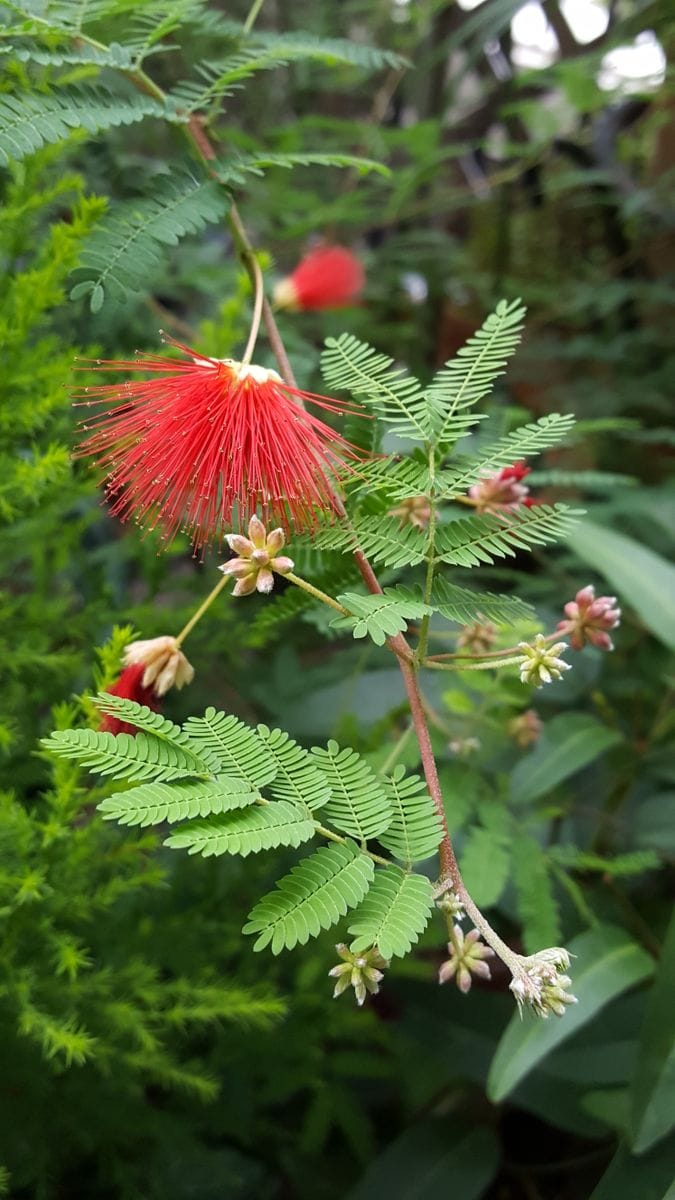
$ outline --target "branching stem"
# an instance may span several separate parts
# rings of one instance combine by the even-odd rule
[[[441,881],[456,892],[469,916],[487,941],[514,973],[522,974],[519,957],[511,951],[492,929],[465,889],[458,866],[445,814],[442,793],[417,677],[419,667],[404,636],[400,634],[388,639],[388,645],[397,655],[405,686],[427,786],[442,824],[443,837],[439,850]],[[289,387],[297,388],[296,381],[270,305],[263,295],[261,303],[262,316],[271,348],[278,364],[281,376]],[[228,221],[239,252],[249,271],[257,298],[256,269],[259,265],[235,203],[229,209]],[[198,115],[192,114],[182,128],[200,157],[209,165],[218,157]],[[166,93],[138,66],[124,72],[135,87],[163,103],[167,100]],[[382,588],[366,556],[358,547],[354,552],[354,559],[369,592],[381,596]],[[224,576],[177,637],[177,642],[182,642],[225,585],[228,577]],[[263,0],[254,0],[243,29],[250,30],[262,7]],[[82,35],[73,38],[101,49],[109,49],[104,44]],[[317,831],[333,840],[345,840],[318,826]],[[348,520],[341,498],[336,495],[338,513]],[[371,853],[371,859],[385,865],[389,861]],[[471,502],[465,497],[454,497],[464,503]],[[213,178],[218,179],[218,171],[212,170]],[[426,660],[429,666],[442,666]]]
[[[345,616],[351,616],[349,610],[333,598],[307,581],[290,572],[286,572],[283,577],[315,598],[328,605],[340,613]]]

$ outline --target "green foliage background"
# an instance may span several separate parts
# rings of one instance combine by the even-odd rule
[[[651,28],[666,49],[673,44],[669,5],[617,6],[607,35],[585,47],[568,42],[557,5],[546,5],[563,50],[548,69],[494,73],[486,45],[512,63],[509,23],[519,4],[490,0],[469,13],[443,3],[264,5],[249,47],[239,45],[244,6],[94,3],[1,8],[0,252],[2,611],[0,942],[0,1189],[17,1200],[290,1197],[436,1196],[549,1200],[665,1198],[675,1170],[672,997],[675,945],[669,925],[668,872],[675,851],[669,651],[673,646],[671,431],[666,426],[675,373],[672,346],[672,81],[629,97],[600,91],[593,77],[606,51]],[[238,350],[246,337],[250,288],[223,225],[224,201],[185,152],[175,108],[212,103],[228,178],[272,280],[290,270],[317,233],[352,244],[367,264],[365,302],[347,312],[279,317],[301,384],[320,390],[320,346],[346,329],[426,379],[476,328],[500,296],[522,296],[529,309],[526,340],[490,414],[502,432],[552,412],[578,414],[573,434],[531,476],[538,495],[588,511],[566,546],[481,569],[481,586],[528,601],[547,628],[583,583],[618,594],[625,614],[612,657],[586,650],[562,683],[533,697],[512,677],[480,673],[431,678],[428,694],[449,819],[469,887],[505,937],[527,951],[561,941],[575,951],[575,1012],[536,1028],[514,1021],[504,973],[466,998],[434,983],[443,952],[441,923],[430,926],[415,954],[389,972],[384,993],[364,1012],[330,999],[331,934],[292,955],[257,956],[240,933],[242,916],[274,881],[275,868],[256,859],[197,861],[168,853],[152,833],[112,828],[93,813],[104,792],[84,772],[36,751],[40,734],[93,718],[85,696],[112,683],[131,627],[148,637],[177,630],[213,583],[213,561],[198,562],[180,540],[166,553],[106,516],[90,470],[70,460],[75,420],[68,399],[74,357],[129,357],[135,348],[156,350],[158,325],[220,357]],[[327,627],[321,614],[283,586],[273,598],[223,603],[189,640],[196,682],[166,705],[176,721],[211,704],[253,723],[282,724],[302,744],[337,737],[380,769],[407,725],[397,670],[377,647]],[[175,101],[168,123],[114,73],[138,58]],[[534,704],[545,726],[537,746],[518,749],[507,724]],[[39,132],[17,149],[10,98],[28,94]],[[321,568],[332,594],[351,592],[355,573],[328,553]],[[133,239],[101,295],[96,256]],[[437,619],[438,650],[452,644],[459,622]],[[351,155],[387,165],[390,175],[353,166]],[[407,739],[399,761],[416,770],[414,739]],[[104,53],[77,41],[83,30],[111,49]],[[304,574],[320,570],[309,550]]]

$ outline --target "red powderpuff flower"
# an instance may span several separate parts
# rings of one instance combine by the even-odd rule
[[[123,668],[118,681],[107,689],[108,694],[136,701],[140,704],[144,705],[156,712],[160,711],[158,698],[152,686],[143,685],[143,676],[146,668],[142,662]],[[104,714],[99,728],[100,732],[109,732],[114,734],[125,733],[136,734],[137,730],[135,726],[110,714]]]
[[[232,361],[206,358],[170,338],[164,339],[182,351],[184,359],[150,356],[132,361],[97,361],[97,366],[108,371],[145,371],[156,378],[83,388],[78,393],[87,405],[115,405],[85,422],[82,428],[92,431],[77,451],[78,456],[92,456],[104,471],[112,514],[125,520],[131,517],[150,530],[159,525],[168,541],[180,530],[187,532],[198,550],[211,541],[221,541],[225,530],[244,526],[257,509],[266,520],[299,530],[315,529],[320,513],[336,514],[341,510],[334,490],[336,478],[360,452],[303,407],[304,401],[334,414],[354,411],[353,406],[300,391],[284,383],[275,371]]]
[[[305,256],[291,275],[280,282],[275,289],[274,298],[277,307],[298,311],[318,310],[343,307],[353,302],[362,291],[365,280],[363,267],[359,259],[348,249],[337,246],[317,247]]]

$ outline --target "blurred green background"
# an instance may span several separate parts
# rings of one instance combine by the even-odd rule
[[[492,416],[505,433],[517,422],[553,411],[577,413],[574,436],[536,465],[531,484],[539,498],[571,500],[588,514],[566,546],[480,570],[481,586],[522,595],[549,629],[585,583],[619,596],[624,615],[613,656],[587,649],[561,684],[534,695],[509,676],[434,677],[424,685],[443,785],[454,798],[448,816],[471,892],[509,943],[527,951],[558,941],[579,950],[574,970],[579,1007],[526,1040],[513,1022],[506,971],[464,996],[435,982],[444,949],[439,921],[364,1012],[330,997],[331,934],[290,956],[254,955],[239,930],[252,902],[294,858],[199,861],[170,855],[153,835],[107,827],[94,814],[87,776],[38,752],[37,737],[78,717],[75,697],[113,680],[130,627],[148,637],[177,631],[213,584],[216,558],[198,561],[180,538],[160,558],[157,541],[107,517],[92,471],[70,459],[76,419],[68,401],[74,355],[127,359],[136,347],[156,353],[159,326],[220,358],[240,352],[248,330],[250,287],[222,222],[163,250],[141,291],[92,315],[86,300],[68,301],[69,275],[106,204],[135,204],[168,169],[190,161],[177,131],[153,119],[91,137],[81,128],[0,168],[0,344],[0,516],[2,535],[0,742],[3,782],[0,815],[0,1191],[19,1200],[317,1200],[454,1196],[469,1200],[666,1200],[675,1174],[675,934],[671,925],[675,813],[671,694],[674,615],[672,444],[674,249],[673,8],[663,2],[366,0],[268,1],[253,31],[352,42],[354,63],[309,56],[246,80],[213,118],[221,154],[350,152],[387,164],[390,176],[326,168],[268,169],[235,191],[271,287],[319,237],[349,245],[364,261],[368,280],[362,304],[341,312],[279,315],[280,327],[302,386],[321,392],[318,358],[324,337],[350,329],[425,379],[461,346],[499,297],[522,297],[529,310],[525,344],[495,397]],[[407,722],[397,670],[377,647],[327,635],[322,615],[283,589],[240,606],[225,598],[189,640],[196,681],[166,704],[174,720],[210,705],[286,729],[301,742],[340,736],[381,766]],[[147,72],[167,89],[240,38],[245,5],[65,3],[0,7],[0,100],[114,74],[55,56],[65,38],[39,31],[40,22],[108,42],[156,37]],[[533,706],[544,724],[537,744],[519,746],[510,723]],[[452,643],[458,626],[438,620],[437,651]],[[367,56],[370,45],[393,52],[390,62]],[[419,766],[411,741],[402,761]]]

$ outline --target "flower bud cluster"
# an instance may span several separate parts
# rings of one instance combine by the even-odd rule
[[[524,749],[538,741],[543,730],[543,724],[535,709],[528,709],[510,720],[507,727],[507,731],[518,747]]]
[[[532,645],[522,641],[517,647],[524,653],[520,663],[520,682],[533,684],[538,687],[555,679],[560,679],[564,671],[570,670],[570,665],[558,656],[567,649],[567,643],[561,642],[549,645],[543,634],[537,634]]]
[[[485,960],[494,956],[494,951],[480,940],[480,933],[475,928],[465,935],[460,926],[455,924],[450,933],[451,940],[448,944],[450,958],[443,963],[439,969],[439,983],[443,984],[454,978],[460,991],[465,994],[471,989],[472,975],[487,980],[491,978],[490,968]]]
[[[162,697],[173,685],[178,689],[191,682],[194,676],[194,669],[180,649],[176,638],[169,636],[162,636],[152,639],[134,641],[124,649],[124,667],[143,665],[142,687],[151,688],[156,695]]]
[[[477,511],[481,513],[497,513],[501,511],[515,509],[522,505],[529,508],[533,502],[529,497],[529,487],[522,481],[530,472],[523,462],[518,462],[481,479],[469,489],[468,495],[474,503]]]
[[[563,1016],[568,1005],[577,1003],[577,999],[569,990],[573,984],[571,978],[565,973],[570,966],[570,954],[562,947],[553,947],[541,951],[534,955],[520,959],[521,970],[515,972],[510,987],[516,999],[520,1012],[526,1005],[539,1017],[546,1018],[552,1013],[558,1016]]]
[[[398,518],[403,526],[410,525],[422,529],[427,529],[432,513],[432,507],[428,498],[422,494],[402,500],[397,506],[389,510],[387,515]]]
[[[487,621],[477,622],[464,626],[460,630],[457,637],[457,647],[466,649],[471,654],[478,655],[487,654],[492,648],[495,642],[497,634],[496,626],[491,622]]]
[[[248,538],[238,534],[227,534],[226,539],[230,548],[238,555],[218,568],[225,576],[233,576],[236,580],[232,595],[237,596],[245,596],[256,591],[265,594],[272,590],[274,583],[274,573],[283,575],[292,572],[295,563],[290,558],[278,555],[286,540],[282,528],[273,529],[268,535],[262,521],[254,514],[248,524]]]
[[[617,598],[610,596],[601,596],[596,598],[594,586],[589,585],[577,592],[574,600],[567,603],[563,608],[567,618],[558,624],[557,632],[569,635],[572,647],[576,650],[581,650],[585,644],[591,644],[603,650],[612,651],[614,647],[608,632],[620,625],[621,609],[617,607]]]

